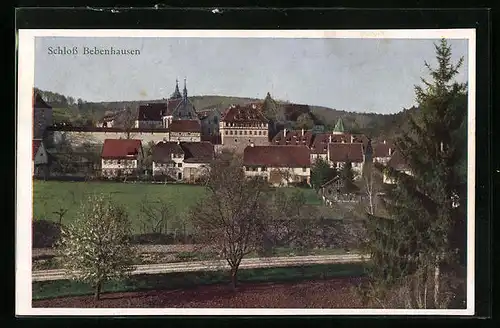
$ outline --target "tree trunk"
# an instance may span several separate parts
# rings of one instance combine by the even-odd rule
[[[436,256],[436,261],[434,273],[434,306],[435,308],[439,308],[439,302],[440,282],[440,271],[439,258],[440,257]]]
[[[102,285],[100,282],[96,284],[94,296],[95,300],[99,301],[100,300],[101,286]]]
[[[236,267],[232,267],[230,272],[231,276],[231,286],[234,292],[236,290],[237,280],[237,276],[238,268]]]

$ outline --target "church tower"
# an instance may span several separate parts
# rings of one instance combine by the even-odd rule
[[[174,100],[175,99],[180,99],[182,96],[179,90],[178,79],[176,79],[176,86],[174,91],[170,97],[170,99]]]

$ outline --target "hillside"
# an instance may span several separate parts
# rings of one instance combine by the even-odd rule
[[[392,139],[408,128],[407,124],[409,115],[415,111],[415,108],[407,109],[395,114],[383,114],[350,112],[309,104],[311,111],[325,126],[326,130],[331,130],[340,116],[343,119],[346,129],[353,133],[363,133],[373,138],[377,138]],[[102,118],[106,113],[111,112],[119,111],[125,108],[130,108],[134,110],[141,104],[165,101],[164,99],[158,99],[138,101],[94,102],[87,102],[80,99],[76,100],[59,94],[48,91],[38,90],[42,96],[54,109],[54,122],[70,121],[72,123],[77,125],[84,124],[93,124]],[[262,99],[238,97],[211,95],[189,97],[197,110],[210,109],[217,109],[222,110],[232,104],[244,104],[250,102],[264,101]]]

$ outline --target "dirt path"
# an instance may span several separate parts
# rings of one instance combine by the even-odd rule
[[[188,289],[119,293],[105,293],[100,301],[95,301],[92,296],[69,297],[47,300],[33,301],[33,307],[100,308],[362,308],[361,301],[352,288],[361,282],[363,278],[335,278],[337,279],[322,280],[294,283],[287,283],[275,284],[271,283],[245,284],[240,285],[237,292],[233,292],[227,285],[200,286]]]

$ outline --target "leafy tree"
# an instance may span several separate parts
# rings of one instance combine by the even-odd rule
[[[61,238],[57,248],[64,269],[71,278],[91,284],[95,291],[95,298],[99,301],[103,282],[114,279],[122,279],[130,274],[135,253],[128,240],[130,233],[130,222],[124,209],[100,195],[91,195],[82,205],[80,213],[75,222],[62,229]]]
[[[369,275],[374,284],[368,289],[370,297],[384,303],[395,288],[404,291],[403,303],[406,307],[429,308],[441,308],[449,306],[450,298],[450,290],[443,290],[450,281],[449,276],[457,275],[459,271],[457,252],[465,254],[466,248],[465,219],[465,201],[466,177],[463,173],[463,164],[466,157],[466,138],[463,133],[467,110],[466,103],[466,85],[455,82],[455,77],[463,61],[463,57],[455,65],[451,60],[451,48],[444,39],[435,45],[438,68],[432,68],[426,61],[425,65],[430,73],[431,80],[422,79],[423,86],[415,86],[418,110],[416,115],[409,120],[410,131],[402,135],[396,143],[398,150],[411,168],[411,174],[405,174],[390,167],[376,166],[396,181],[396,187],[386,193],[384,204],[389,214],[387,217],[368,216],[366,223],[369,239],[365,249],[371,256]]]
[[[241,160],[230,153],[224,153],[212,163],[205,181],[208,194],[192,208],[191,217],[197,242],[212,248],[212,251],[219,253],[222,258],[226,260],[230,267],[231,287],[236,288],[238,271],[242,258],[252,252],[258,250],[261,246],[263,221],[268,217],[265,210],[265,192],[267,188],[266,182],[258,178],[246,178],[242,169]]]
[[[314,121],[311,117],[309,113],[303,113],[305,114],[301,114],[297,119],[295,126],[298,129],[304,129],[309,130],[313,128],[315,122]]]
[[[320,157],[315,162],[312,167],[311,172],[311,183],[315,190],[317,191],[323,184],[337,176],[337,172],[334,168],[330,167],[329,163],[327,161]]]

